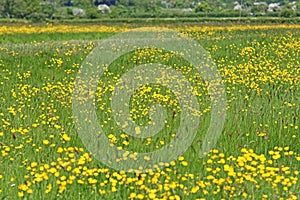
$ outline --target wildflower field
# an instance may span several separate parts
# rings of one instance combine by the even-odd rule
[[[215,147],[202,159],[198,155],[203,142],[204,134],[210,123],[211,106],[207,87],[199,75],[187,61],[177,58],[176,54],[155,49],[140,49],[118,59],[105,71],[95,94],[98,120],[112,146],[129,151],[123,155],[123,160],[134,159],[139,152],[153,151],[161,148],[171,141],[176,134],[181,113],[176,96],[168,87],[152,84],[147,84],[137,90],[130,100],[130,114],[137,124],[143,125],[149,122],[148,114],[149,106],[154,103],[160,104],[168,111],[164,129],[155,136],[147,138],[135,138],[124,133],[111,116],[111,94],[118,79],[129,70],[144,63],[161,62],[169,65],[184,75],[192,85],[200,105],[200,124],[197,135],[185,153],[169,163],[159,163],[156,168],[143,171],[126,172],[113,169],[100,162],[85,148],[75,128],[72,110],[72,97],[76,76],[84,59],[101,40],[140,25],[123,25],[107,26],[91,24],[87,25],[1,25],[0,30],[0,194],[0,199],[189,199],[300,199],[300,115],[300,25],[221,25],[217,26],[183,25],[159,25],[176,30],[198,41],[210,54],[216,65],[224,83],[227,99],[226,118],[222,133]]]

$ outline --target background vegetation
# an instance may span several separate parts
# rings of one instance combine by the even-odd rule
[[[12,18],[29,19],[34,21],[72,19],[85,18],[89,19],[104,18],[182,18],[224,17],[251,17],[255,16],[284,17],[295,17],[300,16],[300,3],[292,0],[267,0],[263,3],[257,5],[254,0],[239,0],[237,1],[231,0],[149,0],[0,0],[0,18]],[[110,7],[110,12],[101,13],[96,7],[101,4],[105,4]],[[280,8],[274,10],[274,12],[268,12],[268,5],[272,3],[279,3]]]

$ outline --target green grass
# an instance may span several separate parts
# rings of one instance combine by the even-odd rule
[[[236,158],[245,156],[256,157],[251,153],[240,152],[243,148],[252,149],[256,155],[265,155],[267,162],[256,161],[262,165],[278,168],[278,174],[285,177],[298,178],[299,164],[300,148],[299,121],[300,105],[299,29],[284,29],[276,30],[269,29],[265,30],[225,31],[201,32],[187,32],[193,37],[211,54],[222,76],[227,91],[227,117],[222,133],[215,148],[220,153],[212,152],[202,160],[198,158],[203,139],[210,122],[209,98],[206,89],[201,80],[192,79],[192,83],[203,96],[198,97],[202,114],[198,133],[191,146],[183,155],[189,166],[185,166],[177,159],[175,165],[161,171],[157,183],[151,183],[155,176],[145,172],[144,188],[137,184],[138,180],[143,179],[139,174],[128,173],[124,182],[130,177],[138,179],[127,185],[118,179],[117,192],[111,192],[114,170],[102,164],[95,159],[85,160],[83,164],[78,164],[79,159],[87,151],[77,134],[72,115],[72,92],[76,75],[82,62],[98,41],[110,37],[111,33],[60,33],[0,35],[0,83],[0,133],[0,149],[2,154],[0,158],[0,178],[1,199],[18,199],[19,185],[30,182],[33,194],[24,193],[26,199],[125,199],[133,192],[147,194],[145,187],[158,190],[157,197],[163,198],[178,195],[183,199],[193,199],[203,197],[208,199],[233,198],[239,199],[243,193],[247,193],[249,199],[263,198],[263,195],[268,195],[267,199],[289,198],[293,194],[300,199],[300,184],[298,179],[286,192],[282,181],[272,188],[275,176],[269,181],[263,176],[269,172],[261,173],[239,166],[238,162],[226,160],[226,164],[233,166],[236,172],[251,176],[257,183],[245,179],[240,183],[240,177],[230,177],[220,161],[223,153],[226,159],[232,156]],[[176,101],[175,95],[166,88],[149,84],[153,89],[145,97],[138,95],[142,90],[138,90],[136,95],[131,98],[130,106],[137,109],[130,114],[137,116],[136,123],[145,124],[150,119],[141,112],[155,103],[161,103],[167,109],[169,126],[153,137],[151,143],[146,147],[147,140],[121,136],[123,132],[115,123],[110,113],[105,111],[110,109],[111,86],[117,82],[114,78],[126,72],[137,65],[149,62],[161,62],[171,66],[178,65],[177,70],[184,73],[186,78],[193,78],[197,73],[192,68],[189,72],[188,62],[172,55],[166,62],[162,58],[170,56],[167,52],[161,53],[146,50],[131,53],[116,60],[105,73],[105,77],[99,82],[99,87],[104,89],[98,93],[96,102],[99,124],[103,125],[106,136],[113,134],[117,139],[115,145],[139,152],[154,150],[163,146],[160,141],[167,143],[172,139],[170,132],[174,133],[179,125],[180,109],[174,118],[172,111],[179,108],[152,97],[154,91],[170,97]],[[201,180],[209,182],[209,175],[213,175],[217,179],[224,178],[226,183],[219,187],[214,183],[195,194],[188,193]],[[57,177],[49,171],[47,180],[44,176],[41,182],[34,180],[36,174],[47,170],[39,169],[45,164],[55,167],[60,173]],[[62,176],[70,177],[72,175],[76,176],[75,181],[60,195],[57,180],[64,181]],[[106,171],[88,175],[84,172],[83,167],[90,169],[108,169]],[[58,152],[59,147],[65,148],[72,147],[83,148],[83,153],[79,150]],[[281,158],[275,159],[268,153],[271,150],[280,152]],[[73,168],[69,172],[64,163],[70,161],[73,155],[76,162],[68,164]],[[169,190],[163,186],[173,181],[179,185]],[[47,195],[45,192],[49,183],[54,187]],[[219,173],[208,172],[206,168],[219,169]],[[187,174],[193,174],[196,178],[181,179]],[[97,184],[88,183],[88,177],[97,180]],[[280,170],[288,165],[290,174]],[[37,167],[28,168],[33,162],[37,162]],[[245,161],[248,165],[258,169],[258,166]],[[281,151],[274,147],[290,147]],[[82,184],[76,182],[85,178],[86,183]],[[107,195],[101,195],[99,189],[106,191]],[[284,155],[284,152],[294,151],[291,155]],[[72,172],[78,167],[81,173]],[[226,184],[236,189],[226,189]],[[69,135],[70,141],[63,135]],[[160,184],[165,189],[158,189]],[[45,144],[45,140],[49,140],[49,144]],[[105,186],[99,186],[102,181]],[[125,146],[124,141],[130,142]],[[30,46],[23,46],[26,42]],[[14,111],[9,112],[11,106]],[[220,192],[214,194],[219,188]]]

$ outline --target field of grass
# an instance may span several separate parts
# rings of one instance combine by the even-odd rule
[[[111,112],[111,95],[118,79],[135,66],[151,62],[159,62],[170,66],[183,74],[194,88],[200,107],[200,125],[193,143],[183,155],[168,163],[159,163],[155,170],[137,171],[131,173],[110,168],[97,160],[84,146],[77,132],[72,111],[72,97],[76,75],[83,61],[95,46],[101,44],[101,40],[137,26],[135,25],[104,26],[94,25],[47,25],[43,26],[27,25],[10,25],[0,26],[0,195],[0,199],[192,199],[300,199],[300,193],[300,115],[300,25],[203,26],[191,25],[165,25],[197,40],[211,55],[219,71],[226,89],[227,102],[225,122],[222,133],[216,145],[206,157],[200,159],[198,155],[202,145],[205,133],[210,123],[211,106],[206,86],[201,77],[187,61],[170,52],[160,51],[152,49],[140,49],[116,59],[104,73],[96,93],[96,104],[99,123],[113,146],[132,152],[149,152],[161,148],[172,140],[178,129],[181,111],[175,94],[166,87],[153,84],[148,84],[138,89],[129,102],[131,109],[130,114],[137,124],[144,125],[149,122],[148,113],[149,107],[155,103],[161,104],[167,111],[167,122],[163,130],[150,138],[139,139],[128,135],[115,122]],[[124,154],[124,159],[135,159],[135,153]]]

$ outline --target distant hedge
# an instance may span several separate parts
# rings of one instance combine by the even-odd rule
[[[46,23],[66,23],[70,24],[75,23],[75,24],[80,23],[103,23],[107,24],[116,23],[170,23],[257,23],[261,24],[274,23],[300,23],[300,17],[287,18],[279,17],[196,17],[183,17],[179,18],[105,18],[89,19],[79,18],[73,19],[47,20]],[[16,19],[0,18],[0,24],[11,23],[32,23],[32,21],[23,19]],[[41,22],[44,23],[46,22]]]
[[[289,18],[275,17],[221,17],[223,18],[217,17],[203,17],[193,18],[183,17],[181,18],[108,18],[92,19],[94,20],[88,19],[80,19],[53,21],[48,21],[51,22],[76,23],[131,23],[170,23],[187,22],[191,23],[210,22],[226,22],[251,23],[299,23],[300,21],[300,17]]]

